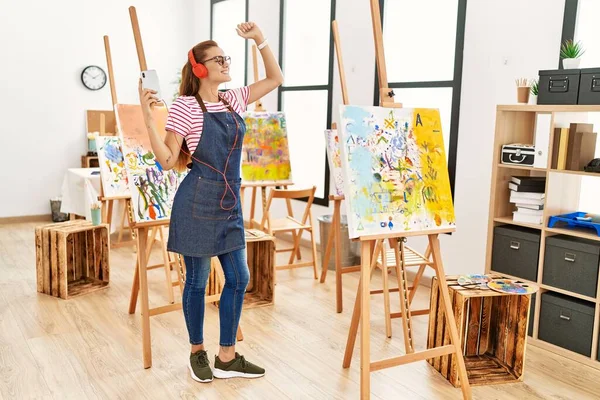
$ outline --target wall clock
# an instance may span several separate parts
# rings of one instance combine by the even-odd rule
[[[107,76],[103,69],[97,66],[92,65],[85,67],[82,72],[81,77],[82,82],[87,89],[94,90],[98,90],[104,87],[107,81]]]

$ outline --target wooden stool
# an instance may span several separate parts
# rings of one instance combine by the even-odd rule
[[[427,266],[433,267],[433,261],[429,259],[431,254],[429,246],[424,256],[408,246],[401,246],[400,254],[402,261],[400,266],[396,265],[394,249],[388,249],[386,252],[381,249],[376,266],[382,270],[383,286],[383,290],[371,290],[372,294],[384,294],[384,306],[386,322],[386,336],[392,338],[391,325],[392,318],[402,318],[402,312],[391,313],[389,292],[398,292],[400,297],[400,302],[404,301],[403,297],[400,291],[401,284],[400,280],[403,279],[406,285],[408,282],[406,272],[406,267],[420,266],[412,285],[407,287],[408,295],[405,306],[410,312],[411,316],[428,315],[430,310],[429,308],[417,310],[410,310],[410,306],[418,288],[420,280]],[[390,289],[389,284],[388,273],[390,268],[394,268],[398,282],[398,287]]]
[[[523,380],[526,338],[529,318],[531,294],[521,295],[500,293],[487,288],[483,289],[476,287],[463,287],[457,283],[458,276],[447,276],[449,294],[452,302],[460,339],[460,347],[463,351],[468,378],[470,385],[482,385],[502,383],[515,383]],[[442,306],[439,303],[439,281],[434,277],[432,282],[431,297],[431,306],[427,344],[428,348],[449,344],[450,340]],[[429,363],[456,387],[461,384],[457,372],[456,357],[446,355],[429,359]],[[504,279],[499,275],[489,275],[494,279]]]
[[[110,272],[109,265],[109,234],[108,225],[104,224],[94,226],[91,222],[83,220],[74,220],[61,223],[51,224],[35,228],[37,287],[38,292],[65,299],[71,298],[101,289],[108,285]]]

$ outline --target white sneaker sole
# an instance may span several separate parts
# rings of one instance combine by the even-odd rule
[[[192,379],[198,382],[205,383],[211,382],[213,380],[212,378],[204,380],[201,379],[196,376],[190,364],[188,367],[189,368]]]
[[[243,373],[235,371],[224,371],[217,368],[215,368],[213,372],[215,378],[222,379],[236,378],[236,377],[252,379],[254,378],[258,378],[264,376],[264,372],[263,374],[253,374]]]

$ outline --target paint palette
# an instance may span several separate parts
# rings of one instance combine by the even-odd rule
[[[537,292],[538,290],[537,286],[509,279],[495,279],[487,282],[487,286],[492,290],[502,293],[511,294],[529,294]]]
[[[488,275],[478,274],[469,274],[467,275],[461,275],[458,279],[458,284],[464,287],[471,288],[487,289],[487,283],[492,280]]]

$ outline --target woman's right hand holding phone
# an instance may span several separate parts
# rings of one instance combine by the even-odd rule
[[[154,107],[159,101],[159,100],[155,95],[157,92],[151,89],[146,89],[142,88],[142,79],[139,80],[139,85],[138,89],[142,111],[146,120],[152,119],[152,111]]]

